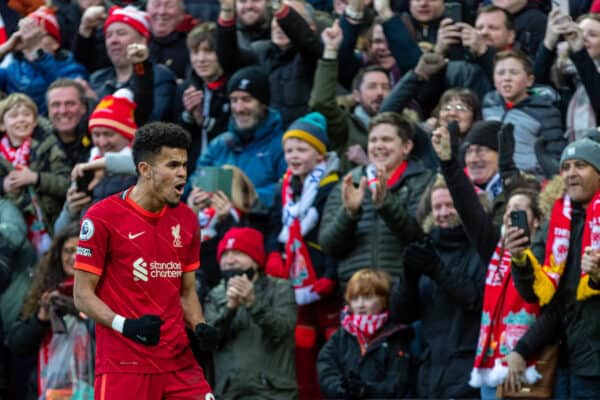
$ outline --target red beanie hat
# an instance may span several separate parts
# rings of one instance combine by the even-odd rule
[[[120,22],[130,26],[145,37],[150,39],[150,23],[149,18],[146,12],[140,10],[133,6],[130,5],[125,7],[114,6],[109,9],[109,14],[104,24],[104,34],[109,25],[115,22]]]
[[[252,228],[230,228],[218,244],[217,260],[220,264],[221,257],[224,252],[228,250],[237,250],[247,255],[251,258],[261,267],[263,267],[265,259],[265,253],[263,241],[263,234],[259,231]]]
[[[134,111],[136,106],[133,100],[133,93],[128,89],[119,89],[114,94],[105,96],[100,102],[90,116],[87,129],[91,132],[94,127],[102,127],[110,129],[130,140],[133,140],[137,125],[134,118]]]
[[[38,25],[42,27],[52,38],[56,40],[59,45],[61,44],[61,35],[59,25],[57,19],[55,15],[55,9],[50,7],[42,6],[37,9],[37,10],[27,16],[36,21]]]

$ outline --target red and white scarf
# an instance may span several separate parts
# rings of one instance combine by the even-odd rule
[[[23,142],[20,146],[16,148],[12,146],[9,139],[6,133],[0,140],[0,154],[16,168],[25,166],[29,166],[29,162],[31,150],[31,144],[32,140],[31,137],[27,138]]]
[[[198,213],[198,220],[201,230],[201,242],[207,241],[217,236],[217,232],[216,228],[219,221],[216,217],[216,210],[212,207],[208,207],[201,209]],[[237,210],[235,207],[231,207],[229,213],[237,224],[240,220],[242,215],[241,211]]]
[[[540,311],[539,305],[532,303],[527,303],[520,295],[514,285],[511,273],[511,253],[502,246],[503,239],[501,238],[497,246],[488,266],[484,291],[483,305],[479,336],[474,366],[469,384],[474,387],[489,386],[495,386],[503,382],[507,375],[508,370],[506,366],[502,364],[502,359],[512,351],[518,341],[535,321]],[[535,369],[534,360],[529,360],[525,376],[528,383],[534,383],[540,376]]]
[[[342,320],[341,325],[344,330],[356,337],[359,343],[361,351],[361,355],[365,353],[368,343],[374,336],[384,325],[387,321],[389,316],[389,311],[385,311],[381,313],[369,315],[352,313],[347,305],[342,311]]]
[[[544,262],[541,266],[531,252],[526,252],[534,269],[534,281],[533,288],[542,306],[548,303],[555,294],[565,269],[570,244],[572,207],[570,198],[566,195],[562,198],[557,200],[553,206],[546,245],[546,253]],[[594,251],[600,251],[600,190],[593,197],[586,210],[586,218],[583,233],[581,250],[583,255],[586,247],[591,246]],[[577,300],[582,301],[592,296],[599,295],[600,290],[592,289],[589,285],[589,275],[582,270],[577,291]]]
[[[406,170],[408,165],[408,161],[404,160],[394,171],[387,180],[386,185],[388,189],[392,187],[399,181],[403,174]],[[373,164],[369,164],[366,168],[367,181],[367,185],[371,192],[373,192],[376,190],[376,186],[379,181],[377,174],[377,167]]]

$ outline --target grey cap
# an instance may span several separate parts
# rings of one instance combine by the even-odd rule
[[[563,151],[560,161],[561,168],[564,162],[568,160],[581,160],[586,162],[593,166],[600,173],[600,143],[597,142],[588,138],[583,138],[570,143]]]

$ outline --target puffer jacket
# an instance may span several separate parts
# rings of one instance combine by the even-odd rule
[[[412,397],[413,367],[413,361],[409,352],[409,342],[413,334],[412,329],[402,325],[396,325],[388,322],[369,342],[365,354],[361,355],[361,351],[357,338],[342,328],[338,329],[320,351],[317,362],[318,375],[322,394],[329,399],[346,399],[347,394],[342,382],[348,378],[351,371],[357,373],[365,384],[366,388],[364,398],[378,399],[383,398],[401,398]]]
[[[37,195],[45,226],[51,232],[56,218],[60,212],[69,184],[69,175],[70,171],[66,163],[64,153],[61,149],[55,136],[37,127],[33,132],[29,165],[30,170],[40,173],[39,183],[36,187],[31,186],[23,187],[19,191],[11,193],[3,193],[3,180],[14,167],[5,158],[0,158],[0,193],[12,202],[25,213],[34,214],[34,206],[32,202],[32,192]]]
[[[325,206],[319,234],[319,243],[325,252],[339,259],[338,276],[340,283],[345,284],[354,272],[366,267],[383,269],[394,277],[400,276],[403,269],[403,254],[406,246],[422,236],[422,231],[414,217],[418,203],[423,192],[433,177],[432,171],[425,169],[422,162],[417,160],[410,160],[407,168],[399,180],[391,189],[381,205],[375,208],[370,191],[366,191],[359,216],[355,219],[348,215],[343,205],[341,189],[341,182],[333,189]],[[365,175],[365,167],[359,167],[352,170],[354,183],[357,187],[361,177]]]
[[[221,166],[225,164],[230,164],[238,167],[247,175],[254,185],[262,203],[270,207],[273,202],[274,190],[279,179],[286,170],[286,164],[281,144],[283,129],[279,112],[270,108],[267,115],[252,132],[241,132],[236,128],[234,120],[230,118],[229,130],[216,137],[210,142],[207,150],[198,160],[196,164],[196,170],[190,177],[189,182],[193,182],[201,166]]]
[[[434,267],[429,275],[422,274],[407,267],[395,286],[391,298],[391,315],[399,321],[408,322],[419,319],[422,321],[422,340],[424,349],[420,357],[417,392],[418,397],[427,398],[477,398],[480,392],[469,386],[468,382],[474,359],[479,332],[486,266],[480,259],[474,246],[470,243],[462,226],[452,228],[444,228],[434,227],[430,233],[432,243],[440,259],[440,264]]]
[[[558,109],[553,106],[559,100],[556,93],[552,88],[539,86],[530,90],[527,98],[509,108],[497,91],[491,92],[484,97],[482,111],[484,120],[493,120],[514,124],[515,147],[514,160],[519,169],[539,175],[543,172],[536,157],[532,157],[535,152],[535,142],[539,139],[543,140],[545,152],[557,161],[568,141],[564,138],[561,115]]]
[[[220,345],[214,353],[214,360],[216,381],[214,387],[215,394],[221,399],[256,398],[289,400],[297,397],[294,358],[294,331],[297,309],[293,289],[289,281],[267,276],[260,273],[254,285],[255,301],[250,308],[239,307],[235,309],[227,308],[226,284],[224,280],[209,293],[204,309],[207,322],[216,328],[220,339]]]

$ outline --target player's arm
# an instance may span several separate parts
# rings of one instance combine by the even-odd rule
[[[75,304],[78,309],[96,322],[111,329],[112,322],[117,314],[113,311],[97,296],[95,292],[100,276],[92,273],[80,270],[75,270],[74,298]]]
[[[180,297],[183,309],[185,322],[189,327],[194,328],[201,323],[205,323],[205,319],[203,313],[196,291],[195,271],[188,272],[183,272],[182,285],[180,293]]]

